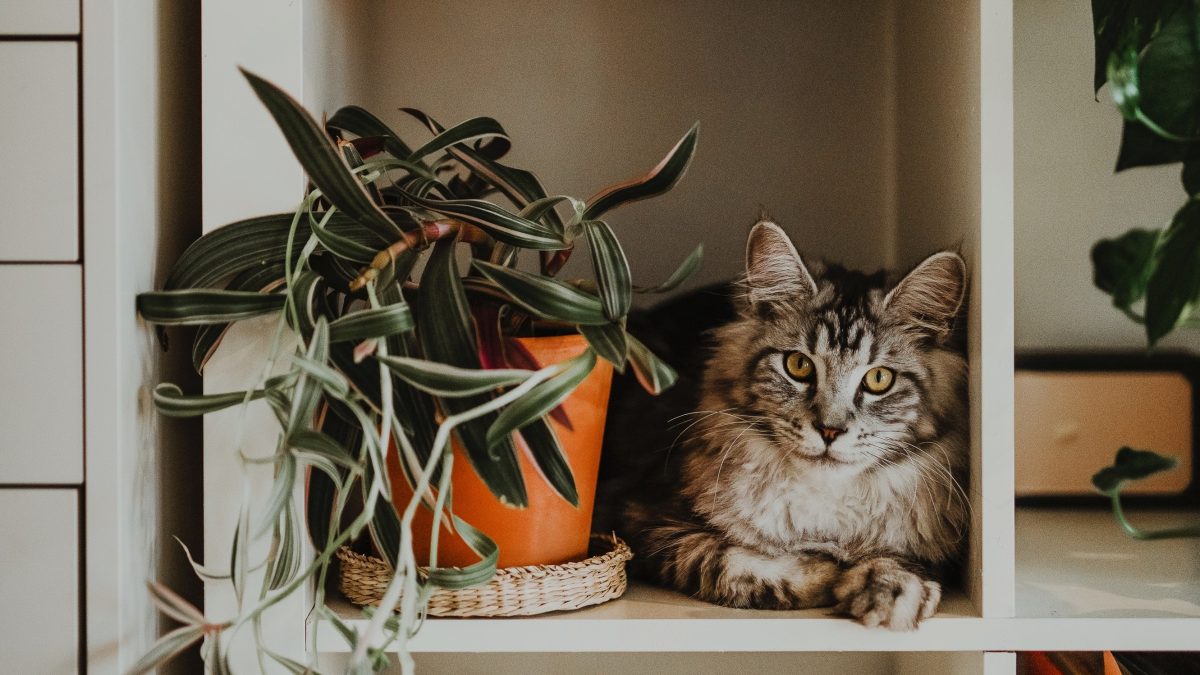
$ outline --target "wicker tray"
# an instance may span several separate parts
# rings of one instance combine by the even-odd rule
[[[620,539],[611,535],[592,535],[592,556],[584,560],[556,565],[505,568],[499,570],[488,584],[459,590],[438,589],[432,594],[428,607],[428,615],[447,617],[495,617],[531,615],[554,611],[571,610],[602,603],[623,595],[627,584],[625,563],[633,557],[629,547]],[[337,552],[340,563],[340,589],[349,600],[360,605],[377,604],[390,580],[391,570],[381,559],[356,553],[346,547]]]

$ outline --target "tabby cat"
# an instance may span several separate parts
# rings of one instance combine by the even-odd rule
[[[761,221],[749,233],[746,276],[740,284],[702,291],[632,319],[635,333],[649,336],[650,346],[678,367],[680,382],[658,400],[639,396],[626,385],[614,397],[602,469],[597,528],[620,533],[635,550],[632,572],[705,600],[733,607],[792,609],[831,606],[867,625],[908,631],[936,611],[942,594],[937,578],[954,565],[963,551],[968,505],[962,487],[968,460],[966,367],[956,326],[966,287],[966,265],[955,252],[936,253],[895,283],[883,273],[865,274],[834,265],[806,265],[785,233],[771,221]]]

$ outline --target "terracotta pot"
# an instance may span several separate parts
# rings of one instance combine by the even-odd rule
[[[455,456],[452,476],[454,513],[494,539],[500,547],[498,567],[555,564],[584,559],[587,554],[604,427],[612,378],[612,365],[598,358],[596,367],[563,404],[573,429],[567,429],[551,418],[551,425],[559,439],[573,473],[579,497],[579,508],[571,506],[546,483],[526,449],[518,442],[518,454],[530,503],[526,509],[515,509],[501,504],[477,476],[457,442],[452,445]],[[543,366],[565,361],[582,353],[587,345],[581,335],[518,339]],[[460,538],[443,529],[439,542],[438,566],[467,566],[479,558]],[[427,509],[419,509],[414,520],[414,551],[419,562],[428,562],[432,515]],[[388,466],[396,506],[402,513],[411,495],[394,451],[390,452]]]

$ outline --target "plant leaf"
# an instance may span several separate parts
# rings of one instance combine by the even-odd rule
[[[137,310],[147,322],[160,325],[199,325],[231,322],[279,311],[284,305],[286,297],[282,294],[204,289],[188,289],[184,290],[156,291],[142,293],[137,296]]]
[[[698,121],[691,128],[668,153],[657,166],[644,176],[606,188],[587,200],[587,209],[583,217],[585,221],[599,218],[602,214],[622,204],[656,196],[669,191],[682,177],[686,171],[695,152],[699,130]]]
[[[658,395],[673,386],[678,377],[673,368],[661,360],[643,344],[632,335],[626,334],[629,345],[629,358],[637,380],[647,392],[653,395]]]
[[[411,153],[407,159],[415,162],[429,155],[446,149],[457,144],[472,140],[494,137],[507,137],[507,133],[495,119],[485,117],[469,119],[450,128],[440,132],[432,139]]]
[[[581,223],[587,236],[592,253],[593,266],[599,288],[599,293],[605,317],[611,321],[618,321],[627,315],[632,303],[632,282],[628,261],[611,227],[603,221],[592,220]]]
[[[428,582],[439,587],[453,589],[467,588],[485,583],[491,580],[495,574],[499,551],[498,547],[492,539],[457,516],[451,514],[451,518],[456,532],[473,551],[482,558],[479,562],[460,568],[434,568],[428,570]]]
[[[170,383],[161,383],[154,388],[153,399],[155,407],[161,414],[171,417],[192,417],[201,416],[243,403],[247,397],[244,391],[202,395],[185,395],[178,386]],[[250,391],[249,400],[257,400],[265,395],[264,389]]]
[[[162,637],[128,670],[128,675],[141,675],[154,671],[201,639],[204,634],[204,626],[196,625],[186,625],[173,630]]]
[[[1122,486],[1129,481],[1145,478],[1154,474],[1174,468],[1179,463],[1175,458],[1162,456],[1151,451],[1122,447],[1117,453],[1113,464],[1098,471],[1092,478],[1093,486],[1102,493],[1111,495],[1119,491]]]
[[[421,281],[422,291],[427,298],[437,298],[436,302],[422,302],[417,305],[418,335],[424,354],[428,359],[464,369],[477,369],[481,367],[469,308],[454,258],[455,242],[449,238],[436,243],[428,259]],[[518,507],[527,506],[527,493],[511,439],[494,446],[486,441],[486,433],[496,414],[488,414],[459,426],[455,430],[475,471],[498,499],[507,504]],[[489,399],[485,394],[474,397],[441,399],[442,406],[452,413],[465,411]]]
[[[540,317],[574,324],[599,325],[609,323],[598,298],[573,287],[555,280],[509,268],[475,260],[474,265],[485,277],[503,289],[511,301]]]
[[[395,158],[402,159],[407,157],[413,153],[399,136],[377,117],[364,109],[357,106],[345,106],[337,111],[326,123],[326,127],[345,130],[360,137],[384,137],[384,149]]]
[[[1111,295],[1113,304],[1119,308],[1126,310],[1143,298],[1153,269],[1155,247],[1160,232],[1134,229],[1115,239],[1104,239],[1095,244],[1091,253],[1094,273],[1093,277],[1094,283],[1101,290]]]
[[[562,364],[560,372],[534,387],[526,394],[503,409],[500,414],[487,431],[487,443],[490,448],[512,437],[513,432],[544,416],[561,403],[591,373],[596,363],[596,355],[590,349]]]
[[[452,397],[470,396],[492,391],[498,388],[519,384],[532,375],[533,371],[513,369],[503,369],[481,370],[451,366],[446,364],[407,357],[391,356],[376,356],[403,380],[422,390],[439,396]]]
[[[703,244],[700,244],[690,253],[676,270],[669,276],[667,280],[656,286],[646,288],[634,286],[633,291],[639,293],[664,293],[672,291],[688,279],[701,265],[704,251]]]
[[[537,418],[522,428],[519,433],[535,464],[548,484],[572,506],[579,507],[579,496],[571,469],[556,434],[544,418]]]
[[[1173,330],[1182,318],[1186,318],[1200,293],[1200,201],[1190,199],[1176,214],[1172,222],[1167,228],[1157,246],[1152,270],[1146,288],[1145,325],[1149,343],[1152,347],[1164,336]]]
[[[559,250],[568,246],[553,228],[511,213],[489,202],[475,199],[451,200],[426,199],[413,194],[408,194],[411,200],[425,209],[448,216],[480,228],[498,241],[531,250]]]
[[[410,307],[407,303],[397,303],[377,308],[371,308],[344,315],[333,321],[329,326],[331,342],[358,341],[371,338],[385,337],[414,330],[415,325]]]
[[[240,69],[256,94],[274,118],[296,157],[312,181],[329,201],[340,210],[375,233],[386,244],[401,238],[401,229],[373,202],[364,186],[351,172],[342,155],[330,141],[328,137],[297,101],[273,84],[244,69]]]
[[[620,324],[610,323],[597,326],[582,325],[578,327],[580,332],[587,340],[590,347],[601,357],[613,364],[617,371],[623,373],[628,356],[629,349],[625,330]]]

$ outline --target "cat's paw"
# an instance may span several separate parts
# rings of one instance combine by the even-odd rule
[[[937,610],[941,596],[941,587],[937,582],[926,580],[905,568],[895,560],[887,558],[876,558],[859,563],[845,572],[834,588],[834,595],[838,610],[849,615],[869,627],[879,626],[895,630],[914,630],[920,621],[933,615]]]

